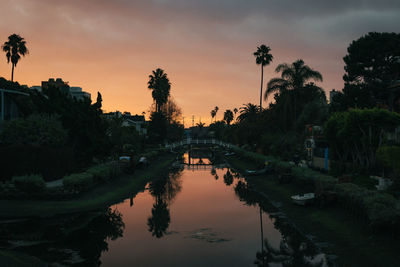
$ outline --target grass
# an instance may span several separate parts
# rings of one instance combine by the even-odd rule
[[[397,266],[400,261],[400,255],[398,252],[400,248],[400,244],[396,240],[394,235],[390,233],[374,233],[364,221],[356,219],[338,206],[333,206],[322,208],[311,206],[307,207],[297,206],[291,203],[290,196],[301,193],[312,192],[313,188],[292,183],[290,184],[279,184],[274,176],[256,176],[252,177],[248,177],[247,181],[258,190],[266,194],[272,200],[282,203],[281,209],[296,226],[306,235],[310,235],[315,236],[315,243],[322,243],[328,242],[329,246],[322,248],[325,253],[330,254],[338,255],[337,264],[340,266]],[[250,169],[256,167],[254,162],[233,157],[229,160],[230,164],[236,169],[241,170]]]
[[[175,159],[176,155],[166,154],[168,155],[161,156],[152,164],[146,169],[142,170],[138,170],[132,175],[123,175],[114,180],[96,187],[86,192],[79,195],[75,198],[70,200],[0,200],[0,216],[4,218],[41,217],[52,216],[58,214],[70,213],[93,210],[102,209],[107,206],[122,201],[127,198],[131,197],[144,188],[150,177],[153,177],[164,171]]]
[[[1,266],[10,266],[31,267],[39,267],[46,266],[48,265],[43,263],[43,262],[36,258],[25,254],[11,251],[8,251],[0,250],[0,260]]]

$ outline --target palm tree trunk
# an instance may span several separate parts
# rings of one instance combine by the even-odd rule
[[[259,205],[260,215],[260,220],[261,236],[261,252],[262,254],[264,250],[263,246],[264,248],[264,244],[263,231],[262,215],[262,211],[260,206]]]
[[[262,97],[263,81],[263,66],[261,63],[261,82],[260,97],[260,113],[262,109]]]
[[[12,68],[11,81],[13,82],[14,68],[14,63],[12,63]]]

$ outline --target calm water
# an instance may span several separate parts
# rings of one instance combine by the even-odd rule
[[[248,206],[236,196],[234,189],[238,179],[231,180],[225,178],[228,168],[215,170],[215,175],[211,175],[211,170],[186,170],[171,176],[168,181],[158,181],[165,184],[165,188],[153,190],[158,186],[157,181],[148,185],[146,190],[135,197],[133,206],[130,206],[130,200],[112,207],[122,214],[125,225],[124,236],[113,241],[109,242],[109,250],[103,253],[101,259],[104,266],[165,266],[251,266],[255,259],[256,252],[261,250],[260,221],[259,208],[255,206]],[[264,214],[263,219],[264,233],[276,247],[281,239],[281,233],[274,228],[270,219]],[[153,220],[155,225],[151,227]]]
[[[141,192],[121,203],[109,207],[102,211],[66,215],[47,219],[0,222],[0,248],[36,257],[46,263],[58,263],[68,266],[226,266],[255,266],[255,262],[260,266],[281,266],[284,261],[286,266],[301,266],[306,262],[311,262],[317,251],[286,219],[284,215],[276,210],[265,198],[250,188],[239,174],[225,166],[211,166],[212,160],[206,159],[190,158],[191,165],[174,164],[174,169],[166,170],[164,174],[151,180]],[[187,153],[182,159],[189,164],[189,157]],[[208,165],[192,165],[198,163]]]

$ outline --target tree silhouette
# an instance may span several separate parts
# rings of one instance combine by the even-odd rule
[[[281,73],[281,78],[274,78],[269,81],[265,93],[264,98],[267,99],[270,94],[273,93],[286,94],[289,98],[287,103],[293,102],[294,108],[294,121],[297,117],[297,96],[301,90],[305,88],[306,83],[311,80],[318,81],[322,81],[323,79],[321,73],[310,68],[309,66],[305,65],[303,60],[299,59],[291,64],[284,63],[277,66],[275,70],[277,73]],[[293,91],[289,94],[288,91]]]
[[[6,54],[8,64],[11,60],[12,66],[11,80],[13,83],[14,69],[21,58],[21,56],[24,56],[29,53],[29,52],[26,46],[26,41],[20,36],[16,34],[13,34],[8,37],[8,41],[7,41],[3,44],[2,49]]]
[[[154,71],[152,71],[152,75],[149,75],[148,88],[153,91],[152,92],[152,96],[156,104],[156,111],[159,112],[161,111],[161,106],[167,103],[169,95],[170,95],[170,83],[166,73],[162,70],[162,69],[158,68]]]
[[[259,109],[260,108],[256,105],[251,103],[247,103],[249,104],[246,104],[242,107],[240,107],[240,113],[237,119],[238,119],[239,122],[242,122],[246,120],[251,120],[255,118],[258,113]]]
[[[232,121],[234,116],[232,111],[228,109],[228,110],[225,111],[224,116],[224,120],[229,126]]]
[[[212,109],[210,113],[212,118],[211,121],[212,122],[214,117],[216,116],[216,112],[214,108],[213,111]]]
[[[260,99],[260,110],[262,110],[262,101],[263,81],[263,70],[264,66],[269,65],[272,61],[273,57],[270,53],[271,49],[267,46],[263,44],[261,46],[257,47],[257,51],[252,54],[256,57],[256,63],[257,65],[261,65],[261,80]]]
[[[217,111],[218,113],[219,107],[217,106],[214,108],[215,112],[215,122],[217,120],[216,115],[217,117]]]

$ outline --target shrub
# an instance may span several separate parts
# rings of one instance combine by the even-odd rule
[[[42,176],[40,175],[25,175],[23,176],[17,176],[12,178],[12,181],[17,189],[25,193],[30,194],[34,194],[43,192],[46,188],[45,183]]]
[[[103,182],[108,181],[115,178],[121,174],[121,170],[119,166],[116,162],[110,162],[108,163],[100,164],[92,167],[85,171],[93,176],[93,181],[97,183],[98,182]]]
[[[94,184],[93,175],[92,173],[85,172],[81,173],[72,174],[63,178],[63,182],[64,188],[68,191],[72,192],[76,192],[78,193],[87,190],[91,186]]]

